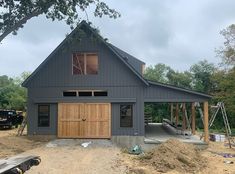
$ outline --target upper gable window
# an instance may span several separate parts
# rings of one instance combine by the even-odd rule
[[[85,75],[89,74],[91,75],[98,74],[98,55],[95,53],[74,53],[73,56],[72,60],[73,68],[73,74],[76,75]]]

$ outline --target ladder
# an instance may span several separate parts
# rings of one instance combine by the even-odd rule
[[[26,115],[23,120],[18,130],[17,135],[17,136],[21,136],[22,135],[25,128],[27,124],[27,115]]]
[[[231,137],[231,129],[228,119],[225,107],[223,102],[218,102],[216,106],[211,106],[212,109],[216,109],[212,115],[209,121],[208,126],[209,130],[211,128],[213,124],[215,119],[219,112],[221,110],[223,121],[224,121],[225,131],[229,144],[230,149],[231,147],[231,140],[234,143]],[[204,125],[203,114],[202,110],[199,103],[195,103],[195,105],[199,110],[200,115],[202,120],[203,125]],[[202,134],[200,137],[200,139],[202,139],[204,135]]]
[[[225,127],[225,128],[228,132],[229,135],[231,135],[231,129],[229,124],[227,115],[224,104],[223,102],[218,102],[216,106],[211,106],[211,107],[216,109],[216,110],[209,121],[209,129],[213,124],[215,119],[219,111],[220,109],[222,114]]]
[[[229,147],[231,148],[231,141],[234,141],[231,138],[231,134],[232,134],[230,125],[228,119],[225,107],[223,102],[218,102],[216,106],[212,106],[210,107],[216,109],[214,113],[209,121],[209,129],[213,124],[215,119],[218,114],[219,110],[221,110],[222,115],[224,123],[225,128],[225,132],[229,143]]]

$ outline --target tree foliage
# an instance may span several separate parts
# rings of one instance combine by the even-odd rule
[[[0,76],[0,109],[6,109],[25,110],[26,108],[26,89],[22,87],[21,88],[21,83],[28,77],[30,73],[28,72],[24,72],[20,77],[12,78],[10,78],[7,76],[6,75]]]
[[[94,5],[95,7],[94,12],[94,16],[101,17],[105,15],[111,18],[115,18],[120,17],[120,13],[115,10],[111,8],[105,3],[99,0],[40,0],[1,0],[0,3],[0,43],[8,34],[12,33],[15,34],[19,28],[23,28],[24,24],[26,24],[28,20],[32,18],[40,15],[45,14],[48,19],[55,20],[60,20],[58,21],[64,20],[72,29],[78,24],[79,20],[79,12],[85,12],[86,14],[86,9],[90,6]]]
[[[224,101],[227,112],[231,126],[235,129],[235,67],[228,70],[226,69],[222,69],[213,64],[205,60],[203,60],[191,66],[188,71],[180,72],[174,70],[170,67],[163,64],[156,64],[158,65],[148,67],[145,73],[145,78],[165,83],[172,85],[175,85],[180,87],[187,88],[206,93],[212,94],[214,96],[210,102],[211,104],[215,104],[218,102]],[[145,106],[145,112],[150,113],[153,117],[153,121],[161,122],[162,118],[169,117],[170,109],[168,104],[164,103],[160,104],[152,103],[146,103]],[[222,117],[220,114],[215,121],[214,128],[219,129],[224,128]],[[202,128],[202,123],[198,114],[197,119],[197,125]],[[188,104],[188,110],[190,107]],[[179,114],[182,116],[182,113]]]
[[[166,76],[168,72],[172,70],[169,66],[167,66],[164,64],[159,63],[154,66],[150,66],[146,68],[145,73],[145,78],[151,80],[160,82],[164,83],[168,82],[168,80]]]
[[[218,49],[217,48],[217,53],[219,57],[222,57],[224,63],[230,65],[234,66],[235,64],[235,24],[233,24],[224,29],[219,33],[224,37],[225,41],[224,42],[224,46]]]
[[[172,68],[167,74],[168,83],[175,86],[186,88],[191,88],[191,83],[192,75],[187,71],[182,72],[176,71],[175,72]]]
[[[216,68],[214,64],[209,62],[205,60],[203,61],[198,62],[200,63],[195,64],[190,67],[190,71],[193,78],[192,81],[192,89],[199,91],[206,92],[206,93],[210,93],[212,90],[213,89],[212,76],[215,72]]]

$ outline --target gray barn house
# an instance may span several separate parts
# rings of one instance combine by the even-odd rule
[[[163,103],[170,103],[175,106],[173,117],[170,124],[178,127],[179,118],[178,113],[179,108],[178,103],[183,103],[192,104],[192,119],[191,123],[193,134],[195,131],[195,115],[194,102],[200,102],[204,104],[204,119],[205,141],[208,141],[208,101],[211,97],[209,95],[161,83],[148,81],[143,76],[143,72],[145,63],[107,42],[86,22],[82,21],[77,28],[68,35],[62,42],[41,64],[22,85],[28,89],[27,113],[28,117],[28,135],[53,135],[59,138],[107,138],[116,141],[121,141],[126,139],[142,141],[147,133],[146,124],[144,116],[144,104],[150,102]],[[185,124],[185,120],[183,116],[183,124]],[[184,125],[182,129],[187,129]]]

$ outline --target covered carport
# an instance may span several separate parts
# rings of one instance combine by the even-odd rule
[[[163,142],[170,138],[175,138],[180,139],[185,142],[199,143],[203,142],[204,144],[209,142],[208,117],[208,102],[212,96],[202,93],[170,85],[160,83],[156,82],[148,81],[149,85],[144,92],[144,103],[165,103],[169,104],[170,108],[170,113],[168,119],[163,119],[161,123],[145,123],[145,141],[152,143],[156,142]],[[203,141],[201,141],[199,137],[195,136],[196,122],[196,115],[195,108],[196,104],[200,104],[202,107],[202,119],[204,131],[203,134]],[[190,111],[186,112],[186,108],[190,108]],[[190,133],[187,131],[190,126]],[[179,112],[181,112],[181,117],[179,117]],[[191,113],[188,116],[187,113]],[[191,136],[185,136],[189,134]]]

